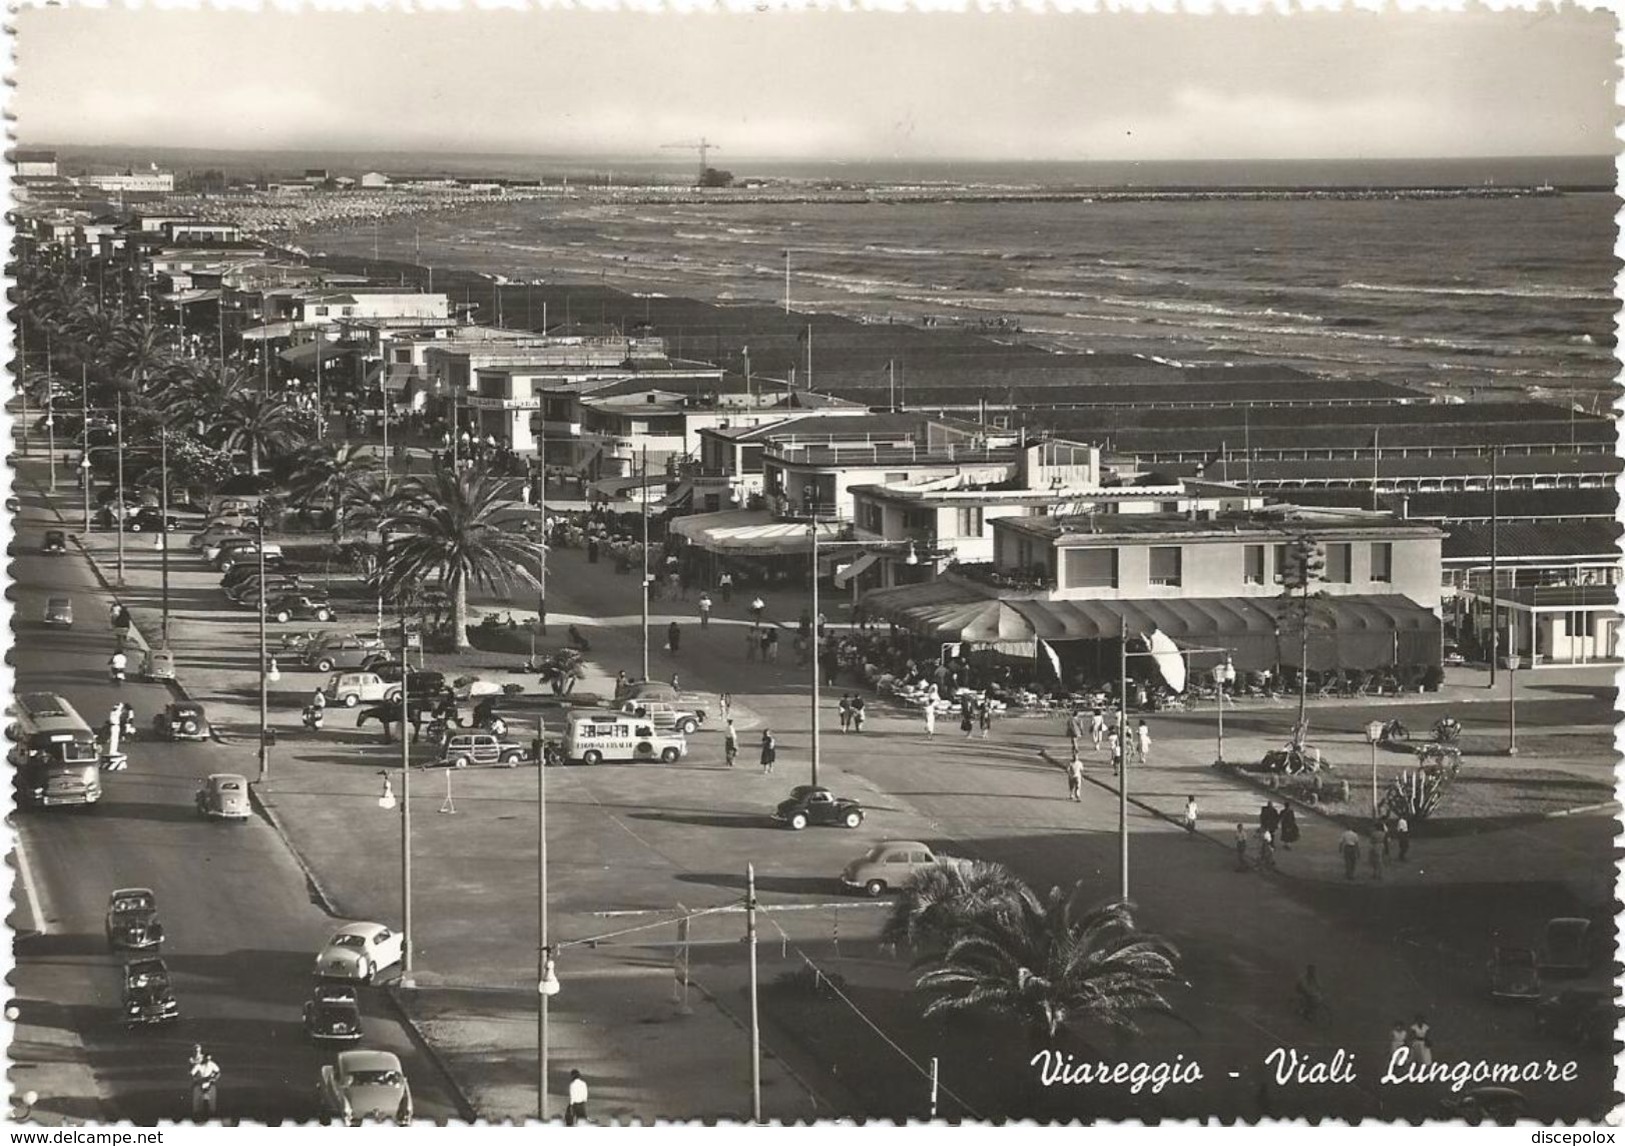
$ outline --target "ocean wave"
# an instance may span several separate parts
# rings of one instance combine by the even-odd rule
[[[1615,300],[1610,294],[1565,287],[1455,287],[1350,282],[1339,284],[1341,290],[1391,294],[1412,294],[1467,297],[1495,297],[1499,298],[1610,302]]]

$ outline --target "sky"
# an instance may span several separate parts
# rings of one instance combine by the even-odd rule
[[[1616,26],[1608,11],[1335,12],[1245,15],[809,12],[780,10],[691,14],[565,11],[347,12],[231,12],[67,8],[27,8],[14,13],[14,138],[29,145],[105,144],[244,149],[399,150],[675,157],[661,145],[705,136],[722,144],[716,159],[1100,160],[1426,157],[1613,154],[1615,145]]]

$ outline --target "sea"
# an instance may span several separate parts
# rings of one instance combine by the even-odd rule
[[[856,183],[1060,188],[1364,188],[1364,197],[1287,196],[1266,198],[1184,195],[1164,199],[1070,198],[1065,201],[796,202],[655,204],[613,187],[587,185],[568,198],[484,206],[296,236],[306,250],[370,255],[442,267],[476,270],[518,281],[589,282],[643,295],[678,295],[726,304],[783,304],[787,288],[792,308],[872,322],[903,321],[984,330],[991,337],[1076,351],[1129,352],[1173,362],[1279,362],[1330,377],[1378,379],[1470,397],[1504,390],[1605,410],[1616,380],[1616,196],[1608,186],[1610,166],[1592,161],[1502,160],[1397,164],[1185,165],[1159,171],[1138,167],[1139,184],[1104,169],[1056,164],[849,170],[842,178]],[[1368,193],[1380,187],[1538,187],[1545,183],[1558,193],[1432,198]],[[833,178],[827,166],[782,173],[786,179]]]

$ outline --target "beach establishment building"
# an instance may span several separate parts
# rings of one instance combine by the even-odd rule
[[[363,189],[373,190],[378,189],[387,189],[392,185],[390,177],[384,173],[376,172],[366,172],[359,177],[359,186]]]
[[[41,149],[17,148],[12,151],[10,156],[14,175],[18,177],[30,177],[55,178],[59,176],[57,155],[54,151]]]
[[[1425,670],[1442,662],[1442,635],[1438,607],[1442,529],[1380,513],[1275,506],[1226,512],[1200,509],[1184,515],[1117,513],[995,518],[992,562],[953,565],[932,581],[869,592],[863,606],[913,634],[922,644],[956,643],[970,654],[1013,657],[1050,668],[1063,682],[1114,680],[1121,641],[1160,631],[1182,647],[1205,650],[1208,670],[1227,659],[1237,671],[1277,673],[1302,662],[1302,637],[1280,583],[1290,547],[1299,537],[1313,539],[1326,562],[1308,634],[1308,670],[1319,674],[1391,671],[1402,681],[1419,683]]]
[[[75,184],[82,189],[91,189],[112,194],[168,194],[174,191],[174,177],[172,173],[154,170],[142,172],[131,170],[120,173],[77,176],[74,180]]]

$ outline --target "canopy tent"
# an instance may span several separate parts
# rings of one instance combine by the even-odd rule
[[[966,642],[1030,656],[1033,642],[1116,641],[1124,630],[1132,637],[1162,632],[1177,645],[1227,648],[1237,669],[1256,670],[1299,663],[1301,648],[1289,607],[1278,598],[1083,600],[1000,599],[964,582],[936,581],[920,585],[872,591],[864,602],[876,615],[894,621],[930,642]],[[1375,669],[1397,664],[1438,664],[1440,656],[1440,620],[1404,596],[1318,598],[1313,602],[1309,659],[1311,669]]]
[[[812,545],[809,523],[777,520],[766,510],[732,510],[676,518],[670,528],[700,549],[723,554],[758,555],[809,553]],[[842,538],[841,526],[835,522],[818,522],[819,538],[834,541]]]
[[[291,364],[303,367],[312,367],[319,352],[324,363],[354,352],[356,348],[352,346],[344,346],[322,339],[315,341],[298,344],[280,352],[279,357]]]

